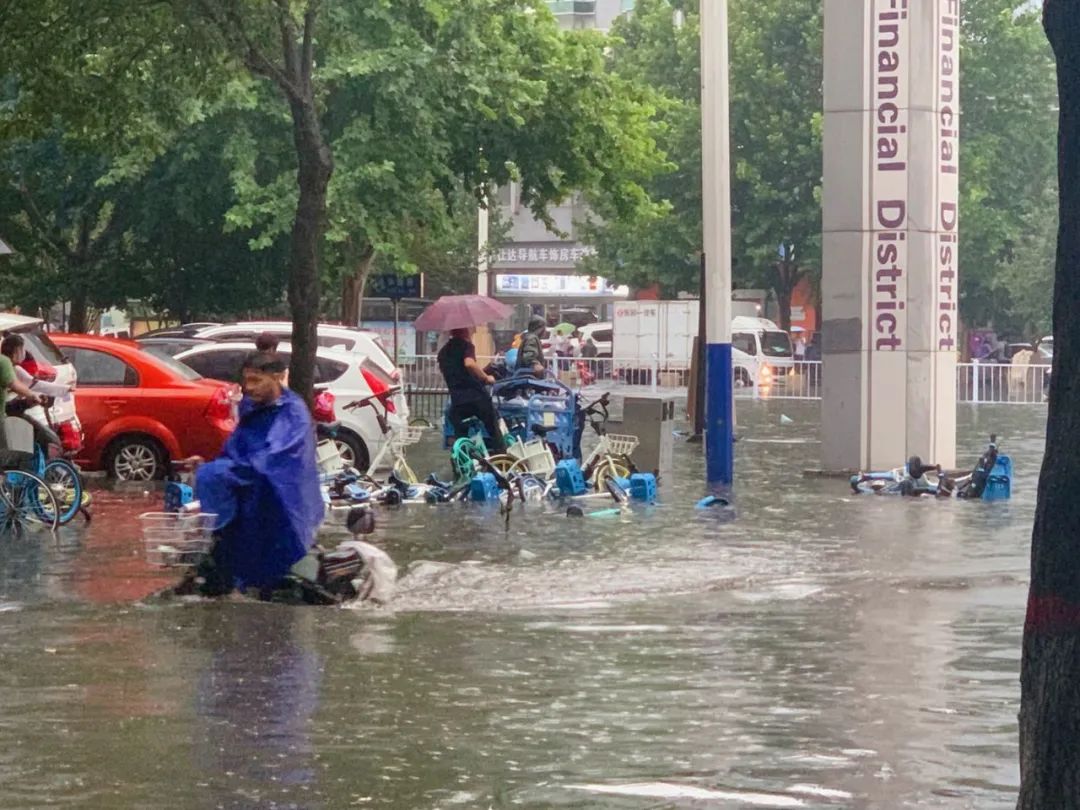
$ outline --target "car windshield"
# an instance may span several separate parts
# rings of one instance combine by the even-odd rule
[[[772,357],[789,357],[793,354],[790,338],[787,333],[780,331],[764,331],[761,335],[761,341],[762,351],[765,356]]]
[[[167,346],[151,345],[145,345],[141,347],[144,352],[153,356],[167,366],[175,373],[183,379],[191,381],[202,379],[202,375],[193,369],[177,360],[168,353]]]

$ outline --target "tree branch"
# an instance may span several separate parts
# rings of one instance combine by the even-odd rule
[[[296,40],[297,34],[291,11],[287,0],[275,0],[278,10],[278,24],[280,32],[283,56],[287,75],[292,82],[299,85],[300,92],[306,95],[307,88],[303,85]]]
[[[320,4],[319,0],[309,0],[304,16],[304,23],[303,42],[301,58],[301,80],[307,93],[311,94],[311,82],[314,65],[314,30]]]
[[[270,61],[247,33],[242,16],[231,3],[222,15],[216,11],[214,0],[196,0],[200,13],[215,25],[249,70],[256,74],[274,82],[290,101],[301,99],[299,90],[281,68]]]

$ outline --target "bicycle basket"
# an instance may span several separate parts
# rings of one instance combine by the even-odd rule
[[[423,437],[425,427],[410,425],[395,429],[391,439],[392,444],[401,447],[412,445],[418,443]]]
[[[164,567],[194,565],[210,550],[218,515],[210,513],[180,513],[150,512],[139,515],[147,561],[153,565]]]
[[[631,435],[607,433],[605,437],[607,444],[608,452],[613,455],[622,455],[629,456],[639,444],[638,437]]]

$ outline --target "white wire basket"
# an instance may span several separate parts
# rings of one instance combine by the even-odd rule
[[[139,516],[147,562],[162,567],[188,566],[198,563],[210,550],[218,516],[212,513],[148,512]]]
[[[423,437],[425,429],[423,426],[417,426],[409,425],[400,427],[394,429],[390,440],[393,445],[399,448],[415,444],[419,442]]]
[[[607,433],[604,436],[601,441],[606,443],[607,452],[613,455],[622,455],[629,456],[639,444],[639,438],[632,435]]]

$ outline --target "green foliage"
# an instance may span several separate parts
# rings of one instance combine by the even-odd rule
[[[963,48],[961,60],[961,148],[960,252],[961,314],[971,326],[992,325],[1017,337],[1036,337],[1045,330],[1049,319],[1055,250],[1056,208],[1056,91],[1054,62],[1042,28],[1038,10],[1016,0],[965,0],[963,7]]]
[[[817,0],[785,0],[771,3],[736,2],[730,5],[730,70],[733,278],[738,285],[773,286],[789,294],[793,279],[781,279],[775,271],[778,244],[794,245],[798,260],[786,276],[820,269],[821,85],[821,3]],[[657,95],[656,139],[670,161],[663,171],[647,176],[634,176],[658,203],[639,209],[637,219],[615,217],[603,198],[594,202],[600,218],[587,229],[599,252],[591,264],[595,271],[640,286],[659,280],[665,293],[697,289],[701,231],[700,36],[695,3],[677,3],[670,0],[645,0],[614,26],[611,70],[628,81],[646,85]],[[678,7],[685,11],[681,19],[674,14]]]

